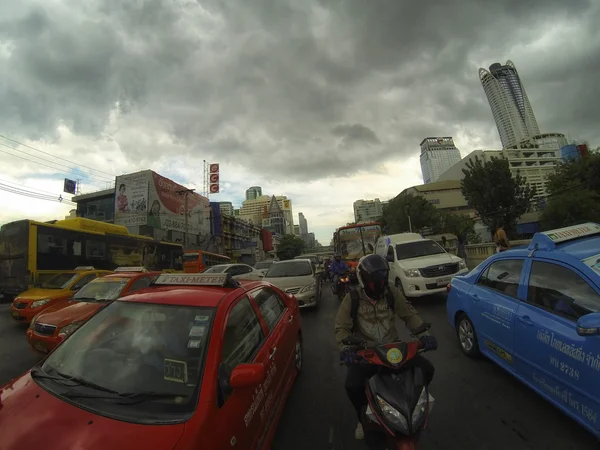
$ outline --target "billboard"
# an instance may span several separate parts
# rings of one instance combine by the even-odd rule
[[[150,170],[139,172],[116,177],[115,224],[127,226],[146,225],[159,229],[183,232],[185,227],[186,200],[187,196],[187,220],[188,232],[192,234],[210,235],[210,207],[208,199],[191,191],[183,186]]]
[[[138,226],[147,224],[149,183],[147,171],[131,174],[116,176],[115,195],[115,224],[126,226]]]

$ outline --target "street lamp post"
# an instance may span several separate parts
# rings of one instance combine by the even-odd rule
[[[185,190],[180,190],[176,192],[180,195],[184,195],[184,248],[187,247],[188,235],[188,196],[190,193],[194,193],[195,189],[183,189]]]

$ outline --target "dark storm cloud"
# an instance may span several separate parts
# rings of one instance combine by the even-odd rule
[[[499,142],[489,107],[477,78],[478,67],[513,58],[521,74],[543,131],[560,131],[591,140],[599,139],[597,103],[589,100],[600,96],[596,75],[600,65],[599,11],[598,2],[549,0],[482,2],[476,0],[415,2],[392,0],[369,2],[361,0],[295,2],[291,0],[221,1],[150,0],[136,2],[110,1],[66,2],[64,7],[24,1],[11,11],[0,2],[0,122],[9,133],[29,138],[52,137],[57,123],[64,122],[79,134],[103,137],[112,112],[119,110],[118,128],[110,132],[131,161],[150,161],[158,155],[178,151],[225,163],[235,162],[270,177],[303,180],[351,174],[358,168],[376,171],[382,162],[414,156],[423,137],[434,135],[462,136],[464,145],[496,146]],[[541,45],[539,36],[560,25],[578,30],[571,35],[576,51],[553,54],[553,46],[567,47],[562,30]],[[514,55],[518,52],[529,57],[520,61]]]

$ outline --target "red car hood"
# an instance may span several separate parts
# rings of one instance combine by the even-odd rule
[[[54,325],[60,328],[68,324],[88,319],[92,315],[102,307],[108,305],[110,302],[86,302],[69,300],[61,302],[59,305],[49,307],[37,317],[36,322],[42,323],[50,325]]]
[[[99,416],[66,403],[50,394],[38,386],[27,373],[0,390],[0,450],[34,450],[41,447],[45,450],[130,450],[134,448],[172,450],[184,432],[184,424],[156,426],[133,424]]]

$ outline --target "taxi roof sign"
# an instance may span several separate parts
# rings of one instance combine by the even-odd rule
[[[78,266],[73,270],[78,271],[87,271],[94,270],[96,269],[92,266]]]
[[[117,267],[114,271],[115,273],[124,272],[139,272],[137,273],[146,272],[148,271],[143,267],[141,266],[135,267],[129,267],[123,266],[125,267]]]
[[[566,242],[583,237],[600,234],[600,224],[590,222],[581,224],[548,231],[535,234],[528,248],[530,250],[550,250],[555,249],[557,244]]]
[[[154,284],[159,285],[184,286],[202,286],[237,287],[240,285],[232,279],[230,274],[225,273],[205,274],[167,274],[163,273],[155,279]]]

